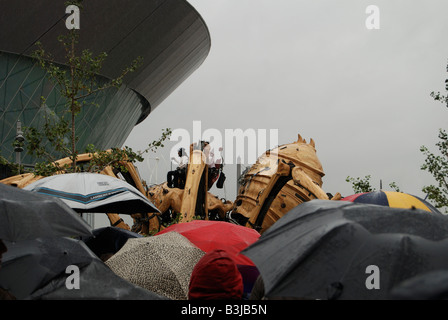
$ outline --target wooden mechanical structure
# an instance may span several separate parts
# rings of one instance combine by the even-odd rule
[[[285,214],[299,204],[314,199],[338,200],[342,197],[339,193],[333,196],[324,192],[322,188],[322,178],[324,174],[321,164],[316,154],[315,143],[312,138],[308,144],[299,134],[298,140],[292,143],[279,146],[274,149],[266,151],[244,175],[230,217],[239,224],[253,228],[262,233]]]
[[[169,188],[165,182],[148,188],[140,178],[135,166],[128,162],[123,162],[127,172],[121,172],[108,166],[100,173],[123,178],[146,196],[160,210],[161,214],[138,213],[131,215],[135,224],[131,228],[115,213],[107,213],[111,225],[145,234],[162,229],[162,223],[178,218],[178,223],[188,222],[194,219],[207,219],[225,220],[252,228],[262,233],[286,213],[299,204],[314,199],[325,199],[338,200],[342,197],[337,193],[334,197],[324,192],[322,188],[322,178],[324,174],[321,164],[316,154],[315,144],[312,138],[309,143],[298,134],[298,140],[292,143],[279,146],[271,150],[266,151],[244,175],[241,179],[241,183],[236,200],[232,202],[225,199],[220,199],[208,191],[221,173],[223,164],[219,164],[214,168],[210,168],[206,159],[207,149],[194,144],[190,145],[190,156],[183,188]],[[7,178],[0,182],[21,188],[43,177],[29,173]],[[91,158],[91,154],[83,154],[78,156],[77,162],[88,162]],[[61,165],[72,162],[68,157],[57,161]]]

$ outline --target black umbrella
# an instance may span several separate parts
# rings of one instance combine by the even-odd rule
[[[396,300],[448,300],[448,270],[438,270],[418,275],[417,276],[406,280],[394,287],[391,291],[390,298]]]
[[[425,272],[448,268],[448,218],[417,209],[401,209],[375,205],[325,200],[313,200],[296,206],[263,234],[258,241],[242,252],[255,263],[264,280],[266,296],[271,298],[336,299],[388,299],[391,288],[405,280]]]
[[[88,249],[84,243],[77,240],[66,238],[37,238],[39,239],[21,241],[12,243],[4,241],[8,250],[2,257],[2,265],[0,271],[0,286],[10,292],[19,299],[23,299],[58,275],[65,272],[68,265],[87,265],[93,260],[98,258]]]
[[[99,260],[95,260],[88,265],[80,269],[80,280],[79,289],[67,289],[66,285],[67,275],[60,276],[54,279],[47,285],[33,294],[27,299],[40,300],[170,300],[170,299],[135,285],[118,276],[103,263]]]
[[[114,254],[120,250],[129,238],[139,238],[143,236],[137,233],[127,230],[120,228],[114,227],[108,226],[110,227],[105,227],[92,230],[93,236],[87,237],[82,238],[82,239],[90,249],[92,251],[99,257],[106,254]]]
[[[4,242],[9,250],[2,256],[2,267],[0,271],[0,287],[8,291],[18,299],[126,299],[135,299],[140,296],[149,299],[159,299],[163,297],[141,289],[115,275],[82,241],[66,238],[39,238],[32,240],[22,241],[14,243]],[[66,270],[70,266],[76,266],[80,272],[79,278],[80,282],[79,289],[71,289],[66,286],[67,279],[72,274]]]
[[[91,235],[91,228],[79,215],[60,200],[54,197],[44,195],[20,189],[0,183],[0,239],[8,241],[15,241],[32,239],[40,237],[82,236],[86,236]]]

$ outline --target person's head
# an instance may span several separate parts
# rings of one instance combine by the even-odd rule
[[[181,157],[185,155],[186,153],[184,148],[180,148],[179,147],[178,152],[179,157]]]
[[[207,141],[203,141],[202,139],[201,144],[201,150],[203,150],[208,146],[211,144]]]
[[[210,155],[212,148],[212,147],[209,142],[205,141],[203,145],[203,146],[202,150],[207,157]]]
[[[220,300],[229,299],[238,300],[242,298],[243,294],[243,282],[242,277],[235,263],[225,250],[214,250],[205,254],[194,267],[190,280],[188,298],[191,300]]]

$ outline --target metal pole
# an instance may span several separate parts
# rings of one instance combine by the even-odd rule
[[[159,161],[159,157],[154,158],[156,159],[156,185],[158,182],[158,173]]]
[[[21,166],[21,161],[20,152],[18,151],[16,151],[16,162],[18,165],[19,174],[21,173],[20,164]]]
[[[237,194],[240,187],[239,179],[241,175],[241,167],[240,158],[238,158],[237,161],[237,177],[236,182],[237,180],[237,185],[236,187],[238,188],[236,190]]]
[[[24,140],[23,133],[21,127],[21,122],[22,121],[18,120],[16,126],[16,134],[15,141],[19,143],[20,143],[24,142],[25,138]],[[14,149],[14,150],[16,153],[16,162],[18,165],[19,175],[21,172],[21,156],[20,156],[23,149],[20,145],[16,145]]]

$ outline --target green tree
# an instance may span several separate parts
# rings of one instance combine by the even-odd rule
[[[65,98],[66,104],[66,111],[69,115],[70,119],[66,121],[65,114],[57,116],[53,114],[46,118],[46,123],[44,129],[44,134],[50,142],[60,152],[71,157],[73,161],[73,171],[76,166],[76,159],[78,152],[76,145],[77,140],[75,122],[76,115],[88,104],[93,104],[87,98],[101,91],[114,87],[118,88],[122,85],[124,77],[129,73],[135,71],[142,61],[141,57],[134,60],[130,66],[124,69],[120,75],[104,84],[99,82],[97,76],[100,72],[107,55],[104,51],[95,57],[89,49],[85,49],[78,55],[76,45],[79,41],[79,31],[76,29],[70,29],[67,34],[58,37],[58,40],[63,46],[66,52],[64,64],[68,67],[62,67],[54,62],[52,55],[44,49],[40,42],[36,43],[38,49],[34,51],[33,56],[38,62],[38,63],[46,72],[50,81],[54,83],[58,88],[58,92]],[[31,152],[36,151],[36,155],[44,155],[48,157],[48,153],[44,149],[40,148],[42,139],[36,130],[28,130],[28,137],[32,143],[30,147]],[[70,138],[69,143],[63,138],[70,132]],[[42,103],[45,104],[44,98]]]
[[[448,95],[444,95],[439,92],[434,92],[434,91],[429,95],[436,101],[438,101],[444,104],[448,107]],[[448,79],[446,79],[445,82],[445,91],[448,92]],[[448,63],[447,66],[446,70],[448,73]]]
[[[25,137],[27,141],[27,152],[43,160],[35,165],[35,174],[47,176],[61,170],[75,172],[80,169],[77,165],[77,156],[79,152],[76,146],[78,139],[76,132],[75,119],[83,108],[97,106],[89,97],[111,88],[120,88],[126,75],[136,70],[142,63],[142,58],[138,57],[115,78],[110,80],[105,83],[98,78],[107,55],[105,52],[95,56],[88,48],[79,53],[77,47],[79,40],[79,29],[70,29],[66,34],[59,36],[58,40],[65,50],[65,61],[61,64],[55,63],[52,54],[44,49],[43,45],[39,42],[36,43],[37,49],[32,53],[38,64],[46,73],[48,78],[55,86],[60,94],[65,100],[65,111],[58,114],[54,112],[45,112],[45,123],[41,130],[31,127],[25,128]],[[123,161],[143,161],[143,154],[163,146],[163,142],[170,137],[172,129],[168,128],[162,131],[162,136],[157,140],[151,142],[145,150],[137,152],[128,147],[121,148],[113,148],[109,151],[99,150],[90,144],[84,152],[93,154],[93,158],[87,168],[82,168],[83,171],[100,171],[106,166],[121,166]],[[69,156],[72,161],[71,169],[67,165],[61,168],[55,160]],[[67,1],[66,6],[73,4],[82,9],[81,1]],[[45,98],[41,97],[43,107],[46,103]]]
[[[422,191],[426,193],[429,200],[438,208],[445,208],[445,213],[448,213],[448,182],[447,178],[448,170],[448,136],[446,131],[440,127],[438,136],[439,140],[436,144],[438,150],[437,154],[433,153],[425,146],[421,146],[420,150],[425,156],[424,164],[421,166],[421,170],[424,170],[430,173],[433,177],[436,183],[422,188]],[[432,91],[430,95],[434,100],[443,103],[448,107],[448,96],[437,92]],[[445,81],[445,91],[448,92],[448,78]],[[448,64],[447,66],[447,73],[448,71]]]
[[[354,193],[358,193],[369,192],[375,191],[375,188],[372,187],[370,181],[371,177],[370,175],[366,175],[363,179],[359,177],[355,178],[349,176],[346,178],[346,182],[351,183]]]
[[[376,191],[376,188],[373,187],[370,180],[371,180],[371,175],[367,175],[363,178],[359,178],[361,177],[354,178],[349,176],[346,178],[346,182],[351,183],[354,193],[360,193]],[[401,192],[398,186],[395,182],[390,182],[389,187],[393,190],[397,192]]]
[[[164,146],[163,142],[169,138],[172,132],[170,128],[162,129],[162,134],[160,138],[148,144],[147,148],[141,151],[134,152],[132,148],[126,146],[123,148],[113,148],[110,150],[101,150],[96,148],[91,144],[87,146],[86,153],[90,153],[93,156],[87,167],[82,169],[83,171],[94,172],[101,172],[105,167],[110,166],[120,169],[124,173],[127,169],[122,164],[124,161],[129,162],[141,162],[144,160],[143,153],[154,152],[159,148],[163,148]]]
[[[435,143],[439,151],[439,155],[433,154],[427,147],[423,146],[419,149],[426,157],[424,163],[421,167],[422,170],[426,170],[432,175],[436,182],[437,183],[423,187],[422,191],[427,194],[427,198],[432,202],[433,202],[436,208],[445,208],[445,212],[448,213],[448,180],[447,182],[448,174],[448,163],[447,159],[448,155],[448,136],[445,130],[441,129],[439,131],[439,142]]]

